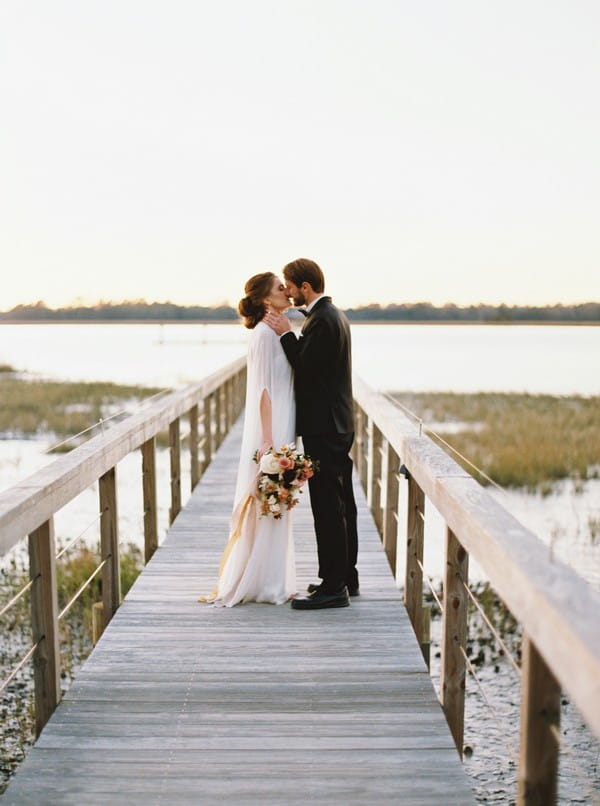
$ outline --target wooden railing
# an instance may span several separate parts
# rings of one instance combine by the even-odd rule
[[[82,592],[95,576],[101,573],[104,627],[110,621],[121,601],[116,472],[117,462],[139,447],[142,457],[141,475],[143,492],[145,561],[149,560],[158,545],[156,436],[168,428],[170,457],[170,497],[169,522],[173,521],[182,506],[181,475],[181,417],[189,416],[189,449],[191,484],[192,491],[244,405],[246,364],[245,358],[240,358],[202,381],[160,398],[146,408],[85,443],[0,495],[0,557],[29,535],[30,582],[21,593],[30,592],[33,645],[17,665],[17,671],[33,656],[36,728],[38,735],[61,698],[60,680],[59,623],[76,597],[59,614],[58,609],[54,514],[98,480],[101,562],[78,593]]]
[[[406,570],[404,585],[405,603],[419,643],[425,645],[423,614],[423,556],[425,501],[429,500],[446,521],[446,560],[442,601],[441,703],[458,751],[462,758],[467,652],[468,562],[471,555],[483,569],[500,598],[522,626],[521,711],[518,803],[539,806],[556,803],[559,740],[560,691],[566,690],[593,731],[600,737],[600,596],[566,565],[551,557],[547,547],[489,495],[480,484],[425,435],[398,407],[355,377],[354,382],[356,425],[354,460],[394,575],[400,537],[405,538]],[[408,497],[407,524],[402,526],[397,515],[400,487],[406,484]]]

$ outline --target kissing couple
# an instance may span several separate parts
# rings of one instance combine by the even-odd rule
[[[323,272],[315,262],[302,258],[285,265],[282,279],[269,271],[252,276],[245,285],[245,295],[237,307],[245,326],[252,330],[248,351],[245,414],[243,436],[229,540],[222,556],[217,585],[211,596],[200,600],[228,607],[250,601],[281,604],[291,599],[291,607],[297,610],[348,607],[349,597],[359,595],[357,566],[357,512],[352,486],[352,461],[349,455],[354,436],[350,328],[346,318],[324,294],[325,284]],[[261,459],[285,446],[289,455],[297,435],[302,437],[304,451],[316,470],[308,481],[318,554],[320,584],[310,584],[306,597],[296,598],[296,580],[291,508],[275,506],[275,514],[261,507],[258,487]],[[291,307],[290,300],[306,315],[299,338],[295,335],[284,312]]]

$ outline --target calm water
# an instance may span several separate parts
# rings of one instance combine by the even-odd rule
[[[557,326],[353,325],[354,364],[356,371],[375,388],[387,390],[443,391],[510,391],[538,393],[600,395],[600,326]],[[0,325],[0,363],[7,363],[19,369],[68,380],[106,380],[163,387],[177,386],[195,381],[245,352],[248,333],[241,325],[159,324],[70,325]]]

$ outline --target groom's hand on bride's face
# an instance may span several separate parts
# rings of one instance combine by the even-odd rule
[[[291,326],[289,320],[282,314],[269,311],[264,318],[264,322],[279,336],[291,330]]]

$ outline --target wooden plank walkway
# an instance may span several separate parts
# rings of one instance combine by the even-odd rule
[[[211,591],[227,532],[242,428],[238,421],[163,543],[144,570],[4,795],[3,803],[36,806],[113,804],[169,806],[177,804],[212,804],[218,799],[231,804],[301,804],[318,801],[336,804],[461,805],[475,803],[467,777],[460,763],[362,493],[358,486],[361,594],[347,609],[306,612],[291,611],[291,607],[251,604],[223,610],[196,603],[197,595]],[[294,512],[299,590],[315,579],[316,557],[308,495]]]

